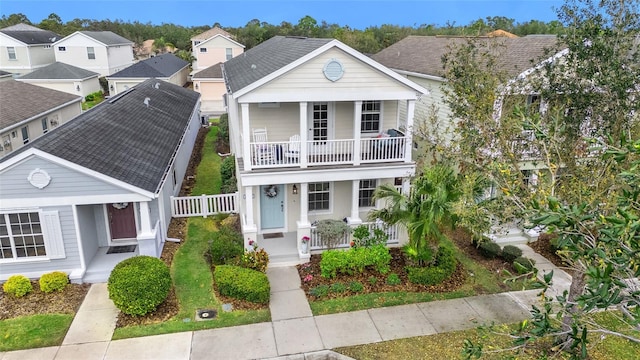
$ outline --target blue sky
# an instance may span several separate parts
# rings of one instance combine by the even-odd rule
[[[58,14],[64,23],[75,18],[99,20],[103,19],[148,22],[155,24],[172,23],[185,26],[208,25],[218,22],[223,26],[241,27],[254,18],[275,25],[285,21],[296,24],[300,18],[309,15],[316,19],[319,24],[322,20],[359,29],[384,24],[415,26],[426,24],[444,25],[448,22],[458,25],[465,25],[474,20],[491,16],[504,16],[522,22],[534,19],[547,22],[556,19],[555,9],[563,3],[559,0],[356,0],[149,0],[87,0],[83,1],[67,0],[0,0],[0,14],[24,13],[32,22],[37,23],[52,13]]]

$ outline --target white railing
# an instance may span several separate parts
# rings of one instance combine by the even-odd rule
[[[379,221],[377,222],[369,222],[360,224],[367,226],[371,234],[373,234],[373,230],[377,228],[383,230],[388,236],[387,245],[399,243],[399,234],[397,225],[388,225],[383,222]],[[311,226],[311,237],[309,245],[311,250],[320,250],[327,249],[321,238],[320,234],[316,233],[317,226]],[[348,234],[336,244],[336,248],[349,248],[352,237],[352,234]],[[355,228],[360,225],[352,225],[352,230]]]
[[[306,142],[307,156],[306,164],[313,166],[320,165],[352,164],[357,162],[368,163],[398,161],[404,161],[407,137],[385,137],[381,138],[366,138],[360,139],[360,153],[355,155],[355,139],[343,139]],[[277,142],[250,142],[250,156],[252,168],[272,168],[297,166],[301,165],[300,154],[301,143],[294,141],[281,141]]]
[[[207,195],[183,197],[171,197],[171,207],[172,217],[186,217],[199,216],[206,217],[210,215],[214,215],[220,213],[238,213],[238,192],[231,194]]]

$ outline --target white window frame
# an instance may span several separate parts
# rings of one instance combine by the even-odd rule
[[[200,53],[207,53],[207,48],[205,47],[200,47],[199,50]]]
[[[66,46],[58,46],[58,51],[62,52],[66,52]]]
[[[332,213],[333,199],[333,182],[312,182],[308,184],[308,199],[307,208],[309,214],[327,214]],[[317,209],[311,210],[310,205],[312,200],[311,195],[317,193],[328,193],[328,209]],[[324,191],[312,191],[311,186],[313,184],[329,184],[328,190]]]
[[[361,120],[360,118],[361,126],[361,133],[370,134],[378,134],[382,132],[382,128],[383,120],[382,116],[383,112],[383,102],[380,100],[367,100],[362,102]],[[365,118],[371,115],[375,115],[378,114],[378,129],[374,130],[368,130],[364,127],[365,122],[372,123],[376,120],[366,119]],[[375,109],[375,104],[378,104],[378,110],[367,110],[366,107],[373,104]]]
[[[87,47],[87,55],[89,60],[94,60],[96,59],[95,48],[93,47]]]
[[[7,50],[8,60],[12,61],[16,61],[17,60],[17,56],[16,52],[15,47],[7,47]]]
[[[23,143],[24,144],[25,144],[29,143],[30,139],[29,138],[29,131],[28,126],[25,126],[21,128],[21,132]]]
[[[373,199],[373,194],[378,184],[378,179],[363,179],[359,181],[358,200],[358,204],[359,208],[375,208],[375,202]],[[370,192],[370,196],[368,197],[369,205],[362,205],[362,201],[365,199],[362,195],[366,192]],[[367,187],[363,187],[363,182],[369,182],[369,186]],[[373,182],[373,187],[370,186],[371,185],[370,181]]]
[[[42,119],[41,120],[43,134],[46,134],[49,130],[48,125],[48,118],[46,117]]]
[[[227,61],[233,58],[233,49],[231,48],[225,48],[225,53],[226,59]]]
[[[8,239],[9,241],[12,257],[8,258],[0,258],[0,262],[12,262],[47,258],[48,251],[46,244],[43,218],[41,212],[36,210],[37,211],[22,211],[7,213],[0,213],[0,217],[4,218],[7,235],[0,235],[3,240]],[[32,232],[19,234],[17,236],[23,235],[30,236],[39,236],[42,240],[42,244],[38,245],[33,245],[44,250],[44,254],[42,255],[25,256],[19,257],[17,253],[18,249],[12,227],[18,225],[27,225],[31,228]],[[16,215],[20,216],[20,214],[38,214],[38,224],[40,228],[39,232],[32,231],[34,222],[31,222],[23,224],[21,222],[15,223],[10,222],[10,215]],[[26,245],[25,247],[25,255],[26,253]]]

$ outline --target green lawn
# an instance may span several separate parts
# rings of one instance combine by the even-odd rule
[[[67,314],[41,314],[4,320],[0,321],[0,351],[9,351],[60,345],[62,342],[73,319],[73,315]]]
[[[100,97],[96,99],[91,101],[84,101],[82,104],[82,110],[84,111],[88,110],[98,104],[104,101],[104,97]]]
[[[211,234],[217,230],[217,222],[215,217],[204,218],[198,217],[188,218],[187,229],[187,238],[177,251],[172,262],[171,272],[180,308],[179,314],[169,321],[153,325],[137,326],[116,329],[113,338],[118,339],[184,331],[223,327],[270,321],[270,314],[268,310],[222,312],[221,304],[215,297],[213,290],[213,279],[211,270],[205,258],[205,254],[208,250]],[[196,177],[196,183],[192,191],[192,195],[207,194],[214,194],[219,192],[221,182],[219,172],[220,158],[215,151],[218,128],[213,126],[207,136],[204,144],[202,160],[198,167]],[[210,321],[195,321],[196,309],[218,309],[218,317]]]

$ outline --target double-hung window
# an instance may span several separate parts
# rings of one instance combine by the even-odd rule
[[[226,60],[231,60],[229,59],[233,58],[232,48],[227,48],[225,49],[226,53]]]
[[[330,182],[320,182],[318,183],[309,183],[308,188],[308,211],[330,211]]]
[[[23,144],[25,144],[29,143],[29,133],[28,128],[29,127],[25,126],[21,128],[21,132],[23,141]]]
[[[207,48],[203,47],[200,48],[200,53],[205,53],[207,52]]]
[[[94,47],[87,47],[87,51],[88,59],[92,60],[96,58],[95,54],[95,50]]]
[[[46,117],[41,120],[42,130],[43,134],[47,133],[48,131],[48,120]]]
[[[361,133],[378,133],[380,129],[381,111],[381,101],[362,101],[361,126]]]
[[[38,212],[24,212],[22,213],[0,214],[0,259],[13,259],[46,256],[45,242],[44,238],[43,229]]]
[[[375,204],[373,200],[373,195],[375,190],[377,186],[377,179],[363,179],[365,180],[360,180],[359,185],[359,207],[373,207]]]
[[[7,47],[8,59],[11,60],[15,60],[17,59],[16,54],[15,47]]]

